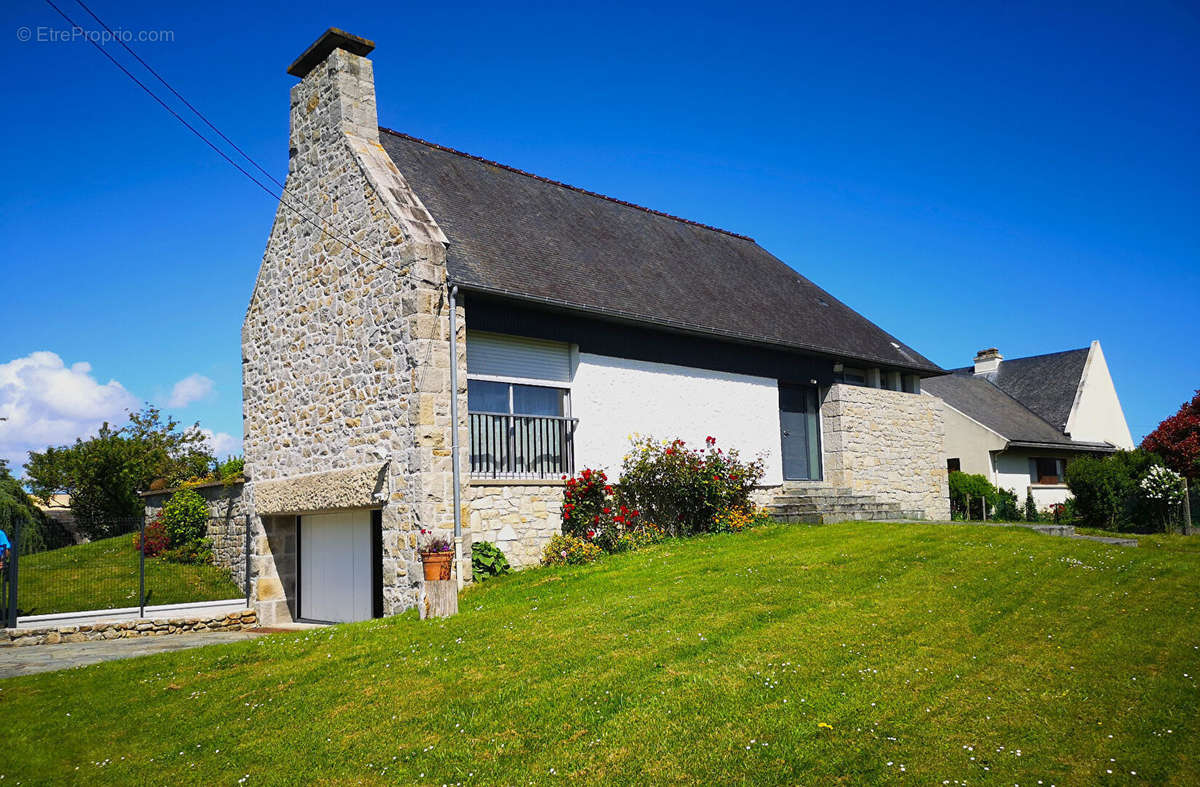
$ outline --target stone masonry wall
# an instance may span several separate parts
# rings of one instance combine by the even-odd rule
[[[821,408],[825,481],[898,503],[908,510],[920,512],[929,519],[949,519],[949,503],[946,468],[944,462],[944,433],[940,404],[934,397],[837,383],[826,394]]]
[[[449,534],[453,519],[449,435],[449,345],[444,236],[379,144],[371,61],[337,49],[292,89],[290,153],[286,203],[279,206],[243,328],[243,408],[246,469],[252,498],[254,484],[293,480],[321,490],[342,508],[382,506],[385,615],[415,605],[420,572],[416,549],[420,529]],[[284,611],[282,582],[266,582],[256,593],[262,610]],[[379,490],[365,489],[351,469],[372,466],[386,469]],[[273,540],[259,517],[254,524],[256,545],[270,550]],[[280,574],[268,565],[275,558],[268,552],[259,554],[260,577]],[[286,500],[276,484],[270,498]]]
[[[544,546],[560,529],[564,485],[544,481],[537,483],[508,484],[495,485],[472,482],[464,492],[464,534],[469,533],[471,541],[488,541],[500,548],[513,568],[525,568],[539,563]],[[464,550],[469,551],[469,545],[464,545]]]
[[[80,642],[219,631],[233,631],[256,628],[257,624],[255,610],[247,609],[214,617],[202,617],[155,619],[143,619],[46,628],[10,628],[0,629],[0,648]]]
[[[194,487],[195,491],[208,503],[210,515],[206,536],[212,540],[214,563],[229,571],[234,583],[245,589],[245,529],[249,508],[243,498],[243,483],[230,484],[216,483]],[[147,523],[160,513],[163,506],[175,490],[166,490],[142,496]]]

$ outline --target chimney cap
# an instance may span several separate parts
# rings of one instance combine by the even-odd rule
[[[342,49],[355,55],[364,56],[370,53],[375,47],[374,42],[331,26],[287,68],[287,73],[302,79],[324,60],[334,49]]]
[[[997,347],[983,349],[978,351],[975,360],[978,361],[994,359],[1003,359]]]

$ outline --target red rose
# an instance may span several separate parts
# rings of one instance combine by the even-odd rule
[[[603,509],[603,513],[607,515],[611,513],[611,508],[607,507]]]

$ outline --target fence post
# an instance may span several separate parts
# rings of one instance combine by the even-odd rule
[[[244,553],[244,577],[245,599],[246,608],[250,608],[251,602],[251,516],[245,513],[244,518],[245,540]]]
[[[8,620],[6,622],[6,627],[13,628],[17,627],[18,607],[18,575],[20,544],[22,536],[21,517],[12,517],[12,534],[10,541],[8,574],[9,580]]]
[[[1183,488],[1184,492],[1183,499],[1183,535],[1190,535],[1192,532],[1192,522],[1190,501],[1191,496],[1186,477],[1183,481]]]
[[[145,604],[145,515],[143,514],[140,525],[139,548],[139,618],[144,618]]]

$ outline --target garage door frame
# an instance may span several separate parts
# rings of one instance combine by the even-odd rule
[[[372,618],[383,618],[382,547],[382,509],[370,509],[370,547],[371,553],[369,561],[371,572]],[[296,618],[297,622],[326,623],[332,622],[303,617],[302,578],[302,515],[296,515],[294,523],[295,551],[295,602]]]

